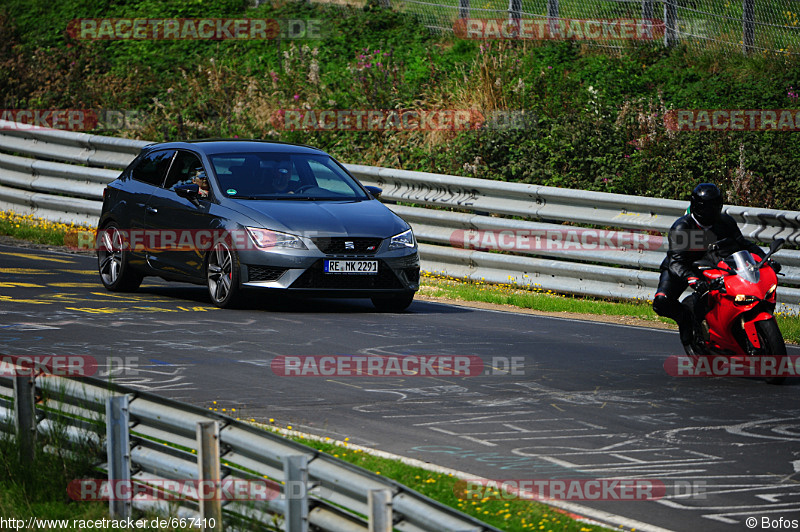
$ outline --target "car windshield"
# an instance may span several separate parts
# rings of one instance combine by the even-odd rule
[[[210,159],[222,193],[228,197],[238,199],[281,200],[365,200],[370,198],[354,179],[347,174],[331,157],[322,154],[274,153],[230,153],[211,155]]]

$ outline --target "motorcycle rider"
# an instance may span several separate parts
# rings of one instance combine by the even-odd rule
[[[709,183],[701,183],[694,188],[691,197],[689,212],[674,222],[668,233],[668,251],[661,265],[661,274],[652,309],[659,315],[675,320],[679,327],[681,343],[691,349],[694,327],[705,317],[705,308],[697,297],[695,308],[696,316],[685,306],[680,303],[678,299],[688,285],[698,294],[705,294],[708,290],[708,285],[701,274],[695,271],[693,262],[703,258],[710,243],[727,238],[732,239],[733,245],[739,247],[735,251],[746,250],[763,257],[764,253],[757,245],[744,238],[734,219],[730,216],[722,213],[723,202],[721,192],[716,185]],[[774,261],[770,261],[776,273],[780,271],[780,266]]]

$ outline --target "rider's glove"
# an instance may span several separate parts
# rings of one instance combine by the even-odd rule
[[[777,274],[781,272],[782,266],[777,261],[773,259],[768,259],[768,263],[774,271]]]
[[[695,291],[701,293],[707,292],[709,290],[709,286],[707,282],[703,280],[696,277],[689,277],[687,280],[690,287]]]

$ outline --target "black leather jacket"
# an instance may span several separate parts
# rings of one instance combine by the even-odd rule
[[[746,250],[764,256],[763,250],[745,238],[742,234],[735,220],[727,214],[721,214],[718,220],[707,231],[699,226],[691,216],[687,214],[676,221],[669,230],[668,237],[669,247],[666,256],[661,265],[661,270],[667,270],[684,281],[691,277],[699,275],[693,268],[693,262],[702,258],[705,254],[709,245],[714,242],[731,237],[740,250]]]

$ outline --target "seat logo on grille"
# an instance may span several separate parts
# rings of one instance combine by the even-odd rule
[[[355,248],[354,242],[350,241],[345,241],[344,245],[346,250],[354,250]]]

